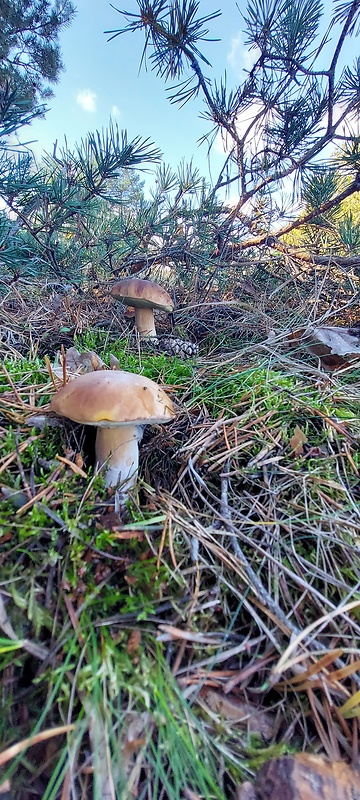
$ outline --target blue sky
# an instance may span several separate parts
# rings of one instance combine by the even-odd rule
[[[103,31],[121,27],[124,19],[110,5],[109,0],[75,0],[78,11],[73,24],[62,32],[60,40],[65,69],[54,89],[55,95],[49,102],[50,108],[44,119],[33,122],[29,130],[29,138],[39,141],[33,148],[37,154],[43,149],[51,150],[55,140],[63,144],[65,133],[70,147],[88,132],[105,127],[111,114],[121,128],[127,129],[130,139],[136,136],[149,137],[163,151],[165,161],[175,168],[183,158],[188,161],[192,158],[202,175],[208,172],[207,150],[205,146],[199,147],[196,141],[212,126],[197,116],[203,106],[201,101],[191,102],[182,109],[167,100],[164,83],[149,70],[138,71],[144,39],[141,32],[123,35],[110,42]],[[243,22],[234,0],[227,0],[221,4],[211,0],[202,0],[200,7],[203,16],[223,7],[222,16],[211,23],[211,35],[222,41],[205,44],[205,51],[217,77],[227,70],[229,81],[237,83],[243,74],[242,69],[248,62],[248,55],[242,43],[245,39],[241,34]],[[132,12],[139,10],[135,0],[114,0],[114,5]],[[223,162],[222,153],[214,151],[212,159],[215,177]]]
[[[107,126],[111,114],[122,129],[127,129],[130,140],[137,136],[148,137],[162,150],[165,162],[176,168],[182,159],[193,161],[203,175],[208,175],[207,146],[198,147],[198,139],[212,127],[210,123],[199,118],[199,113],[204,107],[200,98],[181,109],[167,100],[164,82],[149,70],[138,72],[144,38],[141,32],[122,35],[110,42],[104,31],[122,27],[124,20],[111,6],[108,0],[75,0],[77,15],[71,26],[62,32],[60,41],[65,69],[54,89],[55,95],[49,102],[50,107],[45,119],[36,121],[30,126],[28,139],[38,140],[33,148],[38,155],[43,150],[51,151],[56,139],[61,146],[65,134],[70,147],[91,131]],[[244,76],[243,68],[251,66],[251,55],[244,46],[243,21],[236,4],[236,0],[200,0],[200,14],[207,15],[222,7],[222,16],[209,24],[211,35],[221,41],[204,44],[204,52],[214,68],[205,67],[205,74],[219,78],[226,68],[229,85],[237,86]],[[220,146],[212,150],[211,163],[212,173],[215,179],[225,158]],[[114,4],[131,12],[138,12],[137,0],[114,0]],[[325,0],[324,23],[328,22],[332,6],[331,0]]]

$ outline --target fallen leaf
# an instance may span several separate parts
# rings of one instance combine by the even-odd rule
[[[326,445],[320,445],[318,446],[312,446],[308,448],[306,448],[306,458],[328,457],[329,455],[329,451]]]
[[[114,539],[126,540],[130,540],[135,539],[140,542],[145,540],[145,532],[142,530],[118,530],[115,526],[110,530],[112,530]]]
[[[81,373],[85,373],[104,369],[106,366],[104,362],[95,352],[91,351],[85,351],[80,355],[79,364],[79,368],[78,368]]]
[[[128,787],[132,782],[130,776],[132,770],[136,770],[136,756],[139,750],[146,745],[149,735],[151,735],[153,723],[147,711],[140,714],[137,712],[130,712],[124,716],[122,729],[124,738],[122,744],[122,770],[128,779]],[[131,796],[138,796],[132,793]],[[135,774],[133,779],[136,780]]]
[[[135,586],[138,582],[138,578],[133,576],[127,575],[126,576],[125,574],[124,579],[129,586]]]
[[[141,747],[145,746],[146,742],[146,737],[140,737],[142,738],[133,739],[130,741],[126,742],[123,749],[123,753],[126,759],[127,759],[137,752]]]
[[[322,757],[304,753],[299,753],[293,756],[284,756],[270,760],[263,765],[257,774],[254,785],[256,800],[279,800],[283,798],[290,800],[360,800],[360,774],[342,761],[332,762]]]
[[[135,654],[139,647],[141,642],[141,631],[138,629],[134,629],[130,635],[126,646],[127,654],[131,655]]]
[[[76,347],[71,347],[66,350],[64,354],[58,353],[52,368],[53,373],[58,377],[62,378],[64,373],[65,366],[67,379],[71,379],[80,374],[86,373],[99,370],[106,368],[105,362],[93,351],[83,351],[81,354]]]
[[[106,580],[110,577],[112,571],[110,566],[102,564],[103,563],[98,563],[95,568],[95,583],[98,585]]]
[[[321,364],[331,371],[346,365],[352,360],[360,357],[360,330],[357,328],[346,328],[338,326],[310,326],[306,328],[299,329],[289,334],[288,339],[290,344],[298,347],[301,343],[306,347],[308,351],[317,356],[320,360]]]
[[[260,710],[254,705],[246,702],[241,702],[235,695],[224,695],[211,689],[206,688],[201,692],[201,696],[211,710],[226,720],[238,724],[242,723],[248,728],[251,733],[258,733],[265,739],[272,738],[274,731],[274,723],[270,714]]]
[[[80,361],[80,353],[78,349],[74,346],[67,349],[65,353],[65,358],[67,371],[74,372],[78,369]],[[63,356],[59,352],[58,358],[62,371]],[[55,366],[53,366],[54,372],[55,370]]]
[[[84,464],[84,460],[81,454],[82,453],[76,453],[74,460],[74,461],[76,465],[79,469],[82,469]]]
[[[294,429],[294,433],[289,442],[292,449],[296,455],[301,455],[304,453],[304,449],[303,445],[307,443],[308,441],[306,434],[302,430],[297,424]]]
[[[110,365],[110,367],[112,370],[117,369],[121,369],[121,367],[119,359],[111,353],[109,359],[111,360],[109,361]]]
[[[360,356],[360,340],[359,331],[355,334],[352,329],[339,327],[328,327],[324,326],[318,327],[307,328],[305,335],[308,337],[314,337],[317,345],[318,342],[328,349],[327,353],[345,357],[347,356],[354,357]]]
[[[104,513],[100,515],[96,523],[96,527],[98,530],[105,529],[112,531],[118,526],[123,525],[122,520],[118,512],[113,510],[109,510]]]

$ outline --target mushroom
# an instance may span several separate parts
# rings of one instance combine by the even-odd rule
[[[132,305],[135,309],[135,324],[139,334],[140,339],[146,339],[152,337],[156,337],[156,332],[154,316],[154,309],[158,309],[169,313],[173,312],[174,304],[168,292],[157,284],[151,281],[134,278],[127,278],[117,282],[112,288],[111,294],[114,298],[127,305]]]
[[[53,397],[50,404],[50,410],[61,416],[82,424],[98,426],[95,447],[97,464],[101,467],[105,464],[105,483],[107,487],[115,487],[121,484],[121,494],[124,499],[136,482],[139,456],[138,445],[142,437],[145,425],[171,422],[175,414],[172,402],[163,389],[153,381],[141,375],[120,371],[105,370],[83,374],[63,386]]]

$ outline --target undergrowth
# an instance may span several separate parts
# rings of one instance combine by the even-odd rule
[[[193,796],[222,799],[235,796],[236,786],[270,756],[304,748],[350,759],[358,733],[359,701],[360,566],[359,553],[359,387],[341,377],[302,373],[297,361],[290,364],[254,348],[232,356],[183,362],[175,357],[139,350],[122,337],[110,345],[105,332],[79,334],[74,341],[79,349],[92,349],[109,365],[110,351],[126,370],[140,372],[165,385],[176,403],[177,418],[165,428],[148,429],[141,447],[139,483],[121,517],[94,466],[92,432],[63,421],[56,427],[37,428],[34,410],[48,414],[48,402],[55,389],[42,357],[11,354],[5,359],[0,377],[0,460],[1,623],[0,659],[3,691],[0,736],[3,751],[16,743],[19,749],[0,762],[15,799],[40,796],[47,800],[63,797],[159,797],[172,800]],[[29,736],[35,737],[27,748],[22,742]]]

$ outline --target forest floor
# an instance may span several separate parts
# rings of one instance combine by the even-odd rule
[[[235,298],[180,305],[175,317],[175,336],[198,343],[199,355],[187,360],[141,347],[131,332],[132,320],[100,290],[76,294],[13,285],[1,302],[0,443],[1,639],[0,798],[10,789],[13,800],[85,798],[235,799],[240,786],[271,756],[305,750],[352,763],[358,756],[360,704],[360,361],[330,372],[298,342],[291,348],[288,334],[304,319],[304,309],[295,299],[284,323],[282,306]],[[169,426],[148,428],[141,445],[139,480],[124,513],[116,512],[112,495],[94,469],[93,432],[68,421],[47,425],[50,398],[64,380],[56,367],[61,360],[66,378],[66,351],[72,346],[91,352],[108,367],[111,353],[125,370],[140,372],[165,386],[176,406],[176,418]],[[159,318],[160,333],[170,334],[169,320]],[[352,323],[359,317],[356,306],[347,319]]]

